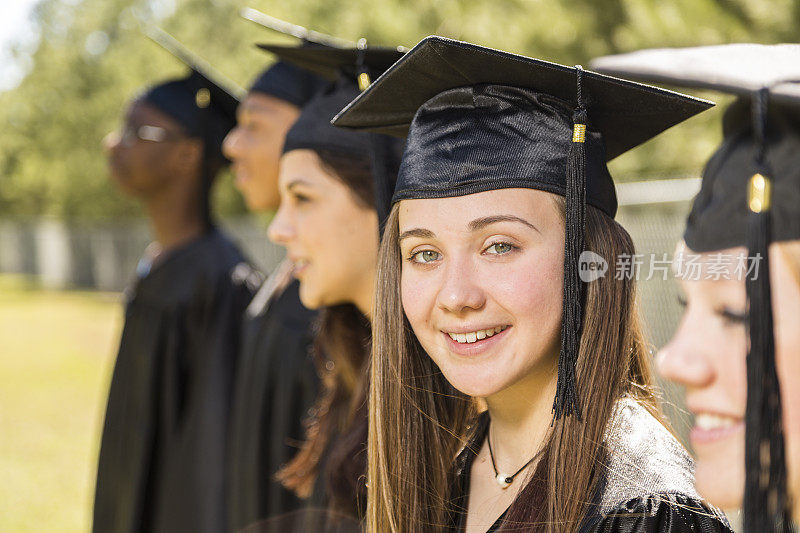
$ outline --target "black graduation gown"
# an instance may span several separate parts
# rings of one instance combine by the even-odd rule
[[[286,514],[302,507],[306,504],[274,479],[275,473],[296,454],[305,437],[303,421],[316,400],[319,380],[311,352],[313,334],[311,326],[316,314],[301,305],[298,294],[299,284],[296,280],[259,306],[263,290],[270,291],[268,279],[247,311],[235,393],[230,436],[229,479],[229,530],[233,532],[260,520]]]
[[[243,313],[254,293],[253,272],[237,248],[215,229],[200,238],[164,256],[129,291],[123,333],[111,383],[100,450],[94,510],[93,531],[100,532],[169,531],[224,532],[224,468],[231,393]]]
[[[624,399],[618,403],[616,414],[607,434],[605,442],[607,452],[602,481],[579,531],[587,533],[732,533],[727,520],[722,513],[702,501],[694,487],[694,466],[691,458],[675,437],[644,408],[634,400]],[[452,532],[459,533],[465,529],[470,475],[472,463],[486,436],[489,424],[488,413],[483,413],[477,423],[475,437],[461,452],[456,461],[456,488],[454,496],[455,508],[463,511],[454,514]],[[499,532],[506,512],[486,532]]]

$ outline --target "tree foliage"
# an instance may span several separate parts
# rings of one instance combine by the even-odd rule
[[[414,45],[423,36],[435,33],[568,64],[585,63],[594,56],[648,47],[704,45],[732,42],[796,42],[800,19],[800,5],[793,0],[492,0],[346,0],[252,0],[42,0],[35,9],[35,29],[41,37],[32,57],[32,67],[19,86],[0,95],[0,185],[0,213],[20,215],[46,214],[69,217],[101,217],[139,214],[139,206],[121,197],[109,182],[101,142],[106,133],[118,126],[127,101],[145,85],[184,72],[181,64],[141,35],[141,21],[156,22],[244,87],[271,59],[253,47],[254,42],[287,40],[238,17],[239,7],[254,7],[275,16],[354,41],[363,36],[373,43]],[[622,179],[696,173],[718,140],[719,110],[712,110],[611,163],[613,173]],[[226,178],[218,189],[217,207],[227,213],[242,211],[242,204]]]

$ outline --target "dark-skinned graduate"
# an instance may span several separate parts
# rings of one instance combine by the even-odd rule
[[[278,182],[282,202],[268,231],[271,240],[286,247],[293,275],[299,280],[299,295],[303,304],[319,312],[318,326],[313,331],[314,356],[319,373],[320,390],[295,448],[275,476],[282,485],[302,500],[304,507],[296,512],[271,515],[246,531],[357,531],[365,508],[366,430],[366,369],[369,365],[370,321],[379,226],[387,211],[389,192],[393,187],[403,143],[393,138],[344,131],[330,125],[330,121],[339,109],[403,54],[396,48],[366,46],[363,42],[350,48],[261,45],[281,59],[328,78],[335,78],[304,107],[299,118],[286,135]]]
[[[123,193],[142,202],[155,238],[137,266],[136,278],[126,292],[125,322],[109,393],[99,457],[93,526],[95,532],[217,532],[225,530],[224,483],[227,429],[242,316],[257,286],[257,275],[234,244],[215,226],[210,207],[210,195],[216,176],[227,164],[221,152],[222,140],[235,123],[236,97],[219,75],[166,34],[153,30],[151,36],[190,67],[188,75],[151,86],[131,101],[120,133],[109,135],[105,141],[112,178]]]
[[[298,295],[299,283],[292,278],[290,262],[282,262],[264,281],[245,313],[229,432],[227,479],[228,530],[233,532],[265,518],[295,511],[303,505],[302,500],[275,479],[275,474],[296,452],[304,434],[303,421],[314,404],[319,388],[319,379],[312,351],[312,328],[316,313],[303,306]],[[255,79],[237,110],[237,123],[223,142],[223,152],[231,160],[236,179],[235,183],[251,212],[267,212],[277,210],[279,199],[277,183],[280,159],[286,134],[310,99],[330,82],[324,78],[288,62],[278,61],[269,66]],[[330,46],[338,41],[273,18],[253,10],[244,10],[243,17],[255,21],[267,21],[270,29],[293,34],[302,36],[300,46]]]

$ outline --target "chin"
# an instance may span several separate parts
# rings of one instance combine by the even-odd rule
[[[507,388],[509,384],[505,381],[500,382],[488,372],[483,369],[475,368],[463,368],[459,363],[458,368],[453,368],[454,365],[441,369],[444,376],[450,384],[460,392],[468,396],[484,398],[489,397]]]
[[[698,457],[696,461],[695,478],[695,485],[701,496],[713,505],[726,510],[740,509],[743,500],[745,479],[744,462],[743,454],[719,454],[714,457]],[[731,455],[738,455],[732,458]]]
[[[307,287],[307,282],[300,281],[299,295],[300,300],[304,307],[311,310],[316,310],[325,306],[318,294],[314,292]]]

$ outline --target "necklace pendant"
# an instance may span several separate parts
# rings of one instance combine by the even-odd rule
[[[513,478],[503,473],[498,473],[496,477],[496,481],[501,488],[505,489],[513,482]]]

